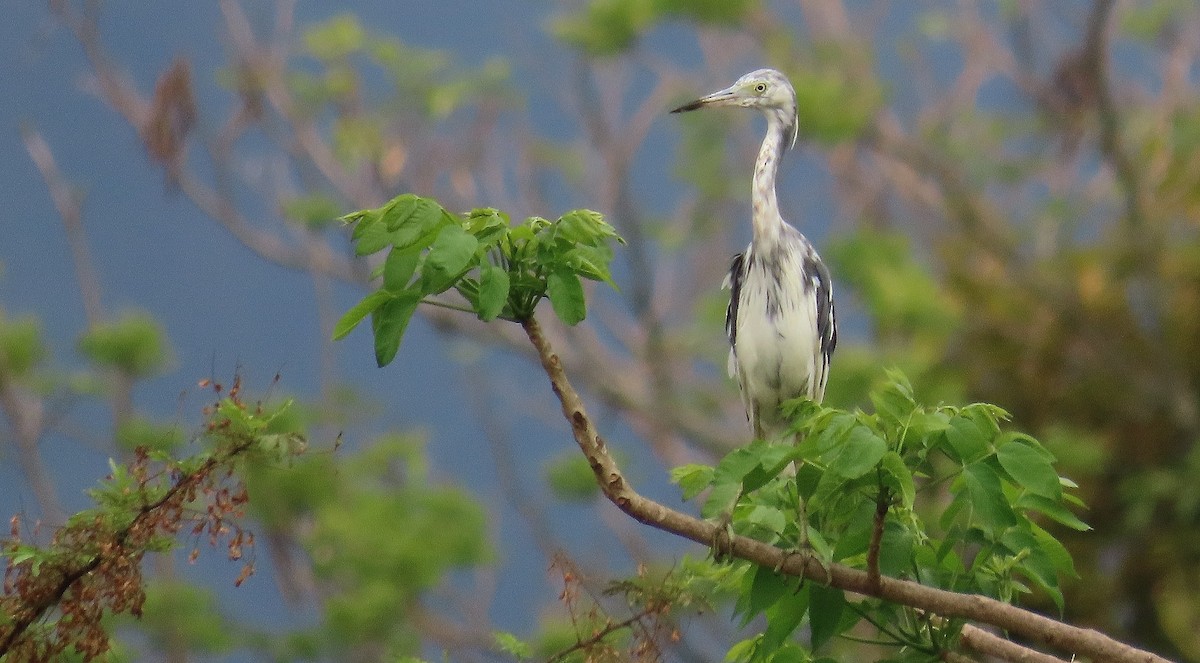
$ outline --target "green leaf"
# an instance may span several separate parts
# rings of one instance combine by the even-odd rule
[[[894,381],[898,378],[903,380],[903,376],[897,373],[893,375],[889,372],[889,377],[894,379],[881,388],[874,390],[870,393],[870,398],[877,414],[896,425],[904,425],[913,412],[916,406],[912,396],[911,387],[906,380],[900,382]]]
[[[887,443],[868,427],[860,425],[852,428],[847,436],[835,450],[834,455],[829,461],[829,470],[847,479],[853,479],[864,475],[878,464],[887,450]]]
[[[568,325],[576,325],[586,317],[586,307],[583,289],[578,277],[575,273],[567,269],[560,268],[551,272],[547,278],[547,295],[550,300],[554,311],[561,321]]]
[[[744,594],[746,605],[740,612],[742,616],[742,627],[746,626],[757,615],[773,605],[785,595],[795,590],[796,582],[792,580],[790,576],[784,576],[765,566],[756,566],[748,579],[748,586]]]
[[[945,431],[949,428],[950,417],[943,412],[938,411],[932,412],[926,412],[922,410],[915,410],[907,420],[907,429],[906,440],[915,440],[927,447],[936,445],[944,436]]]
[[[439,219],[443,210],[434,200],[408,193],[398,196],[381,208],[380,218],[385,225],[388,231],[395,231],[405,226],[421,226]]]
[[[533,654],[531,645],[521,640],[511,633],[502,631],[494,631],[492,635],[497,647],[502,651],[521,659],[526,659],[531,658]]]
[[[837,449],[853,428],[859,425],[859,420],[855,415],[844,412],[840,412],[828,418],[823,425],[803,437],[797,445],[801,453],[800,457],[809,460],[815,460],[820,456]]]
[[[753,536],[777,536],[782,534],[790,522],[795,522],[795,510],[790,508],[786,513],[778,508],[759,504],[750,508],[748,512],[739,515],[737,519],[738,523],[753,527],[758,533]]]
[[[390,245],[400,249],[423,248],[431,242],[440,226],[452,223],[457,219],[439,206],[435,201],[404,193],[378,209],[363,210],[340,217],[343,222],[356,224],[351,237],[355,244],[355,254],[361,256],[373,254]]]
[[[601,214],[592,210],[580,209],[568,212],[554,221],[550,227],[552,238],[565,240],[571,244],[577,244],[594,245],[598,243],[599,239],[596,231],[595,221],[603,223]]]
[[[888,450],[882,458],[880,464],[885,474],[890,480],[885,480],[887,485],[898,492],[902,500],[901,505],[906,509],[912,509],[915,497],[915,487],[912,473],[898,453]]]
[[[1048,532],[1035,523],[1031,523],[1031,530],[1036,543],[1054,566],[1058,573],[1076,579],[1080,577],[1074,565],[1071,555],[1064,545]]]
[[[458,219],[444,210],[436,201],[411,194],[404,194],[393,199],[379,210],[380,225],[387,231],[389,241],[399,248],[407,248],[427,245],[441,226],[454,224]]]
[[[851,557],[865,554],[868,548],[873,529],[875,505],[863,499],[852,509],[845,509],[847,526],[841,532],[834,545],[834,561],[841,561]]]
[[[798,468],[796,476],[796,482],[798,494],[801,498],[807,500],[811,498],[820,484],[826,472],[821,468],[812,463],[804,463]]]
[[[420,300],[420,294],[412,291],[406,291],[398,295],[394,295],[372,312],[372,323],[375,339],[375,354],[378,367],[383,367],[389,364],[394,358],[405,330]]]
[[[444,227],[458,225],[457,220],[447,212],[442,212],[441,216],[432,220],[428,219],[421,225],[407,225],[389,234],[389,241],[397,248],[418,250],[429,247]]]
[[[882,575],[897,576],[910,571],[913,567],[913,554],[914,538],[912,533],[902,525],[890,520],[885,523],[885,528],[880,544],[879,567]]]
[[[419,250],[393,248],[389,253],[384,265],[383,276],[385,289],[394,292],[399,292],[406,289],[415,271],[420,255]]]
[[[1062,591],[1059,586],[1057,568],[1030,530],[1022,529],[1012,529],[1003,536],[1002,542],[1013,554],[1018,556],[1020,560],[1016,567],[1020,572],[1049,595],[1055,603],[1061,614],[1064,608]]]
[[[450,224],[443,227],[430,247],[422,271],[421,291],[426,294],[437,294],[451,287],[466,269],[473,257],[478,246],[478,240],[457,224]]]
[[[842,613],[846,604],[843,590],[813,583],[810,587],[810,604],[809,608],[811,631],[811,646],[814,651],[838,634]]]
[[[374,211],[359,212],[356,220],[349,221],[357,224],[352,234],[352,239],[355,243],[355,255],[364,256],[373,254],[388,246],[392,240],[392,235],[383,223],[379,222],[378,216],[369,214]],[[349,219],[351,215],[342,219]]]
[[[732,508],[735,500],[742,491],[742,483],[745,476],[759,465],[758,457],[746,447],[732,451],[724,457],[713,470],[712,490],[701,511],[704,518],[716,517]]]
[[[832,563],[833,557],[833,547],[826,540],[819,530],[815,528],[808,528],[809,543],[816,558],[826,565]]]
[[[849,480],[837,472],[831,471],[825,471],[821,475],[809,498],[811,510],[819,510],[825,508],[829,505],[838,503],[845,495],[845,486]]]
[[[1036,494],[1028,493],[1018,497],[1015,507],[1030,510],[1044,514],[1059,523],[1078,531],[1087,531],[1093,529],[1070,511],[1060,502]]]
[[[742,479],[743,491],[748,492],[756,490],[775,478],[788,467],[797,456],[794,445],[774,444],[758,441],[746,448],[757,458],[757,465],[750,470]]]
[[[765,651],[772,651],[780,647],[794,632],[798,627],[807,613],[809,605],[809,584],[805,584],[800,591],[796,591],[785,593],[771,606],[766,609],[767,628],[763,634],[760,644]]]
[[[340,340],[350,333],[365,317],[373,312],[380,306],[391,299],[394,295],[384,290],[378,290],[369,294],[344,314],[335,325],[332,338],[336,341]]]
[[[565,238],[576,244],[596,246],[601,246],[606,238],[616,238],[620,241],[614,228],[603,220],[603,215],[595,211],[584,209],[577,209],[569,212],[560,217],[556,223],[555,230],[556,236]]]
[[[981,429],[972,419],[961,416],[956,416],[949,422],[950,426],[945,432],[946,440],[959,461],[965,465],[979,459],[988,452],[987,442]]]
[[[486,321],[492,320],[499,316],[503,310],[508,298],[510,287],[510,280],[507,271],[501,267],[493,264],[485,258],[480,265],[480,278],[477,314],[480,319]]]
[[[1038,495],[1056,500],[1062,496],[1062,490],[1058,475],[1045,455],[1027,444],[1013,440],[1003,444],[997,450],[997,457],[1001,466],[1013,479],[1018,484]]]
[[[1003,491],[1000,477],[990,466],[982,462],[973,462],[964,467],[963,477],[972,506],[982,523],[995,532],[1017,524],[1017,518]]]
[[[380,210],[376,209],[365,209],[349,213],[339,217],[336,220],[346,225],[355,225],[351,235],[352,240],[357,241],[368,226],[379,221],[380,214]]]
[[[605,282],[615,288],[615,284],[611,279],[609,265],[613,256],[612,252],[607,246],[595,247],[583,245],[578,245],[570,249],[564,256],[564,263],[575,271],[578,275],[593,280]]]
[[[696,464],[689,464],[674,468],[670,472],[671,481],[680,486],[683,500],[690,500],[711,485],[714,473],[714,468],[708,466]]]

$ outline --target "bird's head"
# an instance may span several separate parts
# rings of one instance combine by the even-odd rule
[[[729,87],[707,95],[674,109],[672,113],[686,112],[709,107],[731,106],[760,109],[770,115],[777,116],[782,122],[794,145],[797,132],[797,108],[795,91],[786,77],[781,73],[773,69],[760,69],[744,75]]]

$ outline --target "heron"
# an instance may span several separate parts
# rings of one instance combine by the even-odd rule
[[[778,441],[788,433],[789,423],[780,411],[781,402],[802,396],[818,402],[823,399],[832,356],[838,339],[830,274],[810,241],[780,215],[776,191],[776,179],[783,152],[796,144],[798,128],[796,93],[786,76],[773,69],[760,69],[741,76],[732,86],[697,99],[670,111],[676,113],[715,107],[736,107],[758,109],[765,115],[767,128],[756,162],[752,183],[752,238],[746,250],[734,256],[723,287],[731,291],[724,324],[730,345],[728,372],[738,383],[748,422],[756,439]]]

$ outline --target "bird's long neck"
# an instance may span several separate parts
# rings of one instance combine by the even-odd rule
[[[759,152],[753,179],[752,203],[753,240],[755,244],[764,245],[774,244],[778,239],[784,223],[778,207],[775,185],[780,160],[786,144],[787,134],[790,129],[791,120],[783,111],[773,110],[766,113],[767,121],[767,131]]]

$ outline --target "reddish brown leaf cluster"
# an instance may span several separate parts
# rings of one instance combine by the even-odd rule
[[[243,560],[248,546],[252,551],[255,537],[235,522],[242,517],[249,495],[233,475],[233,462],[252,447],[253,439],[215,439],[216,448],[206,460],[187,469],[179,462],[158,463],[150,460],[145,450],[139,449],[123,469],[132,481],[119,489],[109,485],[100,490],[114,490],[120,500],[101,501],[102,506],[77,516],[55,533],[48,547],[22,546],[20,517],[11,520],[11,537],[0,545],[7,558],[0,609],[5,617],[0,625],[0,659],[36,663],[55,660],[71,649],[90,661],[110,650],[110,637],[100,621],[105,614],[129,613],[139,617],[145,598],[142,564],[145,553],[168,548],[176,535],[190,522],[193,537],[207,533],[210,546],[226,540],[230,560]],[[253,573],[252,553],[235,583],[239,585]],[[210,422],[210,431],[222,429],[221,422]],[[239,382],[228,394],[235,398]],[[198,556],[198,547],[191,552],[191,560]]]

